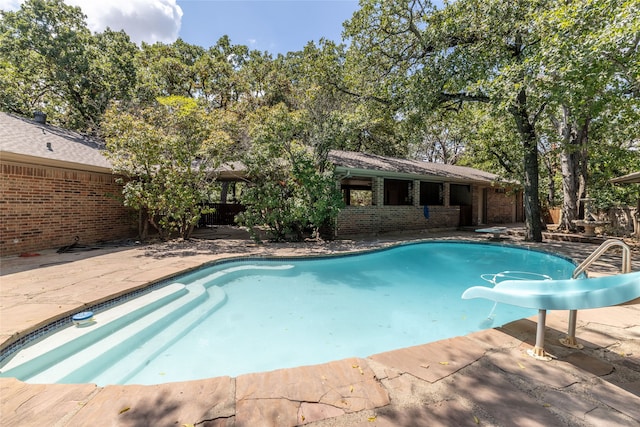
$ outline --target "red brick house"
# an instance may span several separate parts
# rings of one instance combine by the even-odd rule
[[[130,211],[121,204],[122,189],[111,172],[110,164],[102,154],[103,144],[99,141],[47,124],[43,117],[38,121],[0,112],[0,166],[2,175],[0,181],[0,255],[14,255],[72,244],[77,235],[81,244],[119,239],[135,235],[135,222]]]
[[[12,255],[69,245],[77,235],[82,245],[135,236],[136,222],[132,212],[123,206],[121,200],[122,188],[111,171],[111,165],[101,152],[105,145],[100,141],[38,121],[0,112],[0,166],[3,174],[0,183],[0,256]],[[332,150],[328,159],[334,164],[346,205],[339,215],[335,229],[337,237],[358,234],[373,234],[386,231],[452,229],[464,226],[521,222],[523,217],[521,192],[513,189],[514,185],[499,183],[496,175],[472,168],[379,156],[362,153]],[[218,180],[238,180],[245,174],[241,167],[217,170]]]

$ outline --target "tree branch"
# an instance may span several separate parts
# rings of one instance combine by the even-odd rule
[[[535,125],[539,117],[545,109],[547,104],[547,102],[543,102],[539,109],[535,114],[532,120],[532,125]]]
[[[492,99],[485,95],[475,95],[464,92],[456,93],[451,93],[441,92],[438,96],[438,102],[443,103],[449,101],[458,101],[481,102],[488,102]]]
[[[344,94],[354,97],[362,99],[375,101],[385,105],[392,105],[392,101],[390,100],[371,95],[365,95],[357,93],[350,91],[345,88],[340,86],[335,82],[330,82],[331,85],[337,90]]]
[[[509,174],[510,174],[514,173],[512,169],[504,159],[506,158],[506,155],[497,152],[491,148],[489,148],[489,152],[493,155],[494,155],[497,160],[500,164]]]

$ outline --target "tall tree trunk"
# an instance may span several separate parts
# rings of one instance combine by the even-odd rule
[[[562,139],[561,166],[563,197],[561,229],[571,231],[576,231],[576,227],[573,221],[579,219],[580,201],[586,194],[587,163],[586,144],[588,132],[589,118],[579,125],[573,120],[569,107],[563,106],[562,111],[562,121],[553,120]]]
[[[539,165],[536,133],[533,123],[530,121],[527,109],[527,98],[525,90],[523,88],[518,94],[515,104],[509,109],[514,118],[520,135],[524,151],[524,199],[525,221],[526,231],[525,240],[529,241],[542,242],[542,221],[539,194]]]
[[[578,219],[579,206],[578,183],[576,173],[576,156],[572,146],[568,145],[563,148],[561,155],[561,163],[562,181],[563,199],[560,229],[574,232],[576,228],[573,221]]]
[[[638,238],[640,238],[640,199],[639,199],[637,204],[636,211],[632,214],[633,226],[633,231],[632,235]]]
[[[539,171],[537,145],[537,140],[532,127],[528,138],[523,141],[525,154],[524,155],[524,175],[525,179],[524,192],[525,223],[526,227],[526,241],[542,242],[542,221],[539,197]]]
[[[543,158],[543,162],[545,167],[547,171],[547,174],[549,178],[547,187],[548,191],[547,198],[547,205],[550,207],[555,207],[554,203],[556,196],[556,187],[554,179],[555,173],[555,168],[551,161],[549,153],[547,153]]]
[[[138,211],[138,237],[141,241],[145,241],[148,237],[149,229],[149,225],[148,214],[144,208],[140,208]]]

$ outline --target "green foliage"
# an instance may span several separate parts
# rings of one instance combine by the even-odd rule
[[[626,102],[625,104],[610,108],[602,112],[592,125],[592,140],[597,142],[589,144],[589,196],[596,199],[597,208],[605,208],[623,206],[635,206],[640,200],[640,186],[636,184],[614,185],[608,181],[616,177],[640,171],[640,119],[640,108],[632,102]]]
[[[311,229],[318,230],[331,223],[341,205],[326,160],[330,149],[361,151],[383,155],[418,158],[477,167],[524,183],[527,220],[534,227],[541,196],[551,205],[562,201],[565,214],[588,192],[601,207],[634,202],[635,186],[612,186],[609,178],[638,170],[640,107],[639,1],[608,0],[484,0],[455,0],[437,10],[430,1],[360,0],[360,8],[344,26],[347,45],[325,40],[308,43],[301,51],[275,57],[235,44],[225,35],[209,48],[183,42],[135,46],[124,32],[89,33],[82,11],[59,0],[26,0],[17,12],[0,12],[0,110],[28,116],[41,109],[54,124],[91,133],[99,133],[104,113],[111,103],[104,126],[116,171],[129,179],[124,193],[128,204],[149,213],[150,219],[165,235],[174,230],[185,236],[201,211],[193,207],[216,192],[205,185],[204,171],[243,152],[252,181],[243,192],[244,201],[252,206],[242,219],[248,227],[267,224],[276,240]]]
[[[238,216],[239,223],[254,231],[254,227],[266,226],[271,238],[278,241],[290,238],[301,240],[308,229],[317,235],[332,225],[342,205],[341,195],[337,188],[332,171],[321,172],[311,151],[302,144],[300,138],[304,131],[304,121],[299,113],[289,111],[281,104],[274,107],[264,107],[256,111],[250,118],[250,133],[253,143],[251,149],[243,158],[251,182],[242,194],[241,199],[247,210]]]
[[[538,239],[539,195],[545,194],[549,203],[557,201],[556,185],[562,183],[564,205],[575,205],[588,187],[602,189],[605,175],[612,178],[616,169],[605,155],[609,143],[603,135],[616,135],[617,142],[638,140],[638,133],[621,124],[634,111],[637,125],[639,75],[638,35],[640,28],[640,4],[636,1],[598,0],[576,0],[561,2],[542,0],[507,1],[503,0],[456,0],[437,11],[429,1],[411,2],[395,0],[385,2],[362,0],[360,9],[345,26],[351,45],[346,58],[347,75],[353,91],[393,109],[414,155],[437,146],[442,160],[451,159],[443,153],[459,144],[464,145],[464,156],[458,161],[517,179],[524,184],[528,237]],[[637,151],[621,149],[626,158],[636,157]],[[606,164],[608,168],[600,179],[594,171]],[[465,104],[477,103],[472,115]]]
[[[632,151],[627,148],[609,144],[597,144],[592,149],[592,157],[598,158],[598,162],[591,162],[589,170],[590,179],[589,196],[595,199],[597,208],[604,209],[623,206],[636,206],[640,198],[640,188],[639,184],[619,185],[612,184],[609,180],[613,177],[640,171],[640,143]]]
[[[465,106],[463,111],[453,113],[457,125],[453,128],[458,130],[465,142],[465,150],[460,160],[460,164],[490,171],[506,179],[517,181],[524,175],[523,168],[521,143],[518,137],[513,121],[503,115],[495,114],[481,105],[475,104]]]
[[[103,34],[92,35],[86,25],[84,16],[79,8],[66,5],[62,0],[27,0],[17,12],[2,12],[0,26],[0,109],[31,117],[35,110],[46,111],[50,120],[67,128],[94,133],[98,130],[101,117],[112,99],[128,99],[132,87],[135,82],[135,70],[133,66],[133,58],[136,48],[125,33],[106,30]]]
[[[386,104],[372,98],[360,91],[354,91],[352,80],[355,76],[349,72],[344,45],[337,45],[331,41],[321,40],[318,45],[308,42],[303,51],[289,55],[286,59],[287,76],[294,83],[287,105],[292,109],[303,111],[307,118],[307,126],[305,144],[313,148],[319,159],[324,159],[330,149],[361,151],[382,155],[403,156],[407,151],[394,110]]]
[[[168,238],[172,232],[177,232],[181,238],[188,238],[201,215],[208,210],[201,204],[208,198],[207,194],[213,170],[225,159],[225,154],[232,142],[225,130],[225,115],[208,113],[193,99],[173,96],[158,99],[157,105],[148,107],[112,108],[107,112],[103,127],[107,145],[107,156],[112,163],[114,172],[126,178],[124,184],[124,201],[126,205],[143,212],[148,220],[158,231],[162,239]]]
[[[346,25],[346,35],[351,38],[352,44],[347,56],[347,62],[351,69],[352,79],[364,94],[395,109],[395,117],[401,120],[409,120],[418,132],[423,133],[418,124],[432,117],[434,110],[459,110],[468,102],[484,104],[491,115],[512,121],[514,132],[520,143],[520,152],[524,165],[520,179],[524,186],[525,213],[528,239],[541,241],[541,236],[538,184],[539,171],[535,123],[544,103],[531,88],[540,71],[528,63],[539,42],[539,35],[532,31],[533,18],[547,6],[547,1],[458,0],[437,11],[429,1],[420,2],[363,0],[360,9]]]
[[[147,103],[153,103],[156,98],[162,96],[175,96],[192,97],[196,95],[197,85],[197,63],[204,53],[204,49],[187,43],[179,39],[174,43],[169,45],[160,43],[149,45],[144,43],[135,59],[136,67],[138,71],[138,83],[136,89],[137,98],[141,101]]]
[[[537,17],[535,30],[540,36],[540,46],[531,62],[535,61],[543,72],[536,82],[538,93],[546,102],[546,108],[538,129],[541,139],[556,147],[546,155],[559,155],[559,162],[545,157],[546,164],[556,164],[557,171],[549,170],[550,178],[562,182],[563,228],[574,229],[572,220],[578,218],[580,199],[586,196],[595,197],[600,206],[617,204],[629,199],[625,191],[612,186],[608,181],[623,164],[614,159],[635,158],[634,150],[622,149],[623,156],[611,155],[627,143],[640,137],[637,131],[627,132],[631,129],[623,123],[632,115],[637,124],[639,104],[637,76],[640,72],[638,57],[638,30],[640,26],[640,5],[636,2],[622,2],[614,0],[581,0],[556,3]]]

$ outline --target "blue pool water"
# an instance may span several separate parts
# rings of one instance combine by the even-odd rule
[[[171,285],[152,303],[112,309],[115,313],[95,313],[95,324],[85,328],[69,327],[65,346],[55,345],[21,365],[18,359],[1,368],[2,376],[14,376],[28,382],[93,382],[99,384],[151,384],[254,372],[319,363],[355,356],[364,357],[377,353],[466,334],[534,315],[535,311],[483,300],[460,300],[465,288],[510,276],[562,279],[571,277],[575,265],[566,259],[546,253],[498,245],[451,242],[431,242],[407,245],[365,254],[335,257],[276,260],[250,260],[222,263],[174,278]]]

